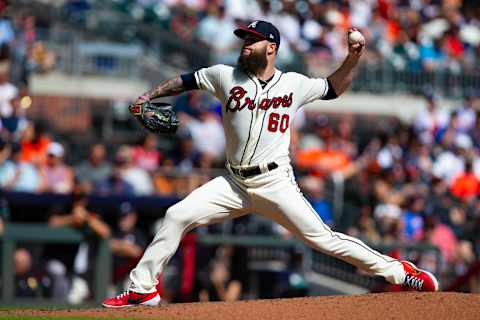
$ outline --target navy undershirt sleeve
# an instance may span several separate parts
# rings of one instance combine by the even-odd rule
[[[325,100],[329,100],[337,98],[338,96],[333,87],[328,79],[327,78],[328,86],[328,90],[326,94],[322,99]]]
[[[186,74],[182,74],[181,77],[183,84],[184,88],[187,90],[195,90],[199,89],[195,78],[194,73],[190,73]]]

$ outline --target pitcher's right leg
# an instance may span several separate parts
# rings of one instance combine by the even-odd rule
[[[390,283],[404,285],[420,291],[438,291],[438,283],[435,277],[424,270],[416,268],[413,264],[391,258],[371,248],[359,239],[331,230],[321,219],[301,193],[292,175],[287,168],[285,175],[272,172],[271,178],[276,184],[265,184],[269,187],[260,187],[255,190],[255,196],[253,201],[254,211],[279,223],[313,248],[326,254],[336,257],[372,274],[383,277]]]
[[[248,207],[247,198],[243,191],[235,184],[225,177],[217,177],[194,191],[181,201],[168,209],[159,230],[136,267],[131,272],[130,276],[132,284],[130,289],[136,292],[144,293],[153,292],[157,283],[157,277],[162,271],[166,264],[177,249],[183,235],[195,227],[222,221],[226,219],[240,216],[246,213],[246,208]]]

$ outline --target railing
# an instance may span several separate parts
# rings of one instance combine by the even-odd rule
[[[77,45],[76,53],[78,56],[78,60],[75,66],[79,70],[73,74],[89,74],[96,75],[100,74],[110,76],[137,78],[139,77],[139,65],[138,60],[143,56],[142,48],[138,45],[123,44],[99,42],[92,42],[88,43],[81,43]]]
[[[104,76],[122,78],[140,78],[141,64],[138,62],[145,56],[142,47],[138,45],[113,43],[114,42],[92,42],[81,40],[76,40],[73,33],[71,41],[66,43],[57,42],[53,39],[48,39],[48,48],[55,52],[56,58],[56,70],[68,74],[76,76],[83,76],[87,75]]]
[[[306,246],[302,241],[294,239],[283,239],[276,236],[242,236],[220,235],[201,235],[198,239],[199,244],[207,246],[218,245],[231,245],[249,247],[250,267],[254,266],[257,260],[269,260],[281,259],[288,255],[288,250],[295,247],[301,251],[304,257],[303,264],[304,271],[314,272],[333,277],[342,281],[370,289],[374,287],[379,280],[373,276],[358,273],[355,267],[347,263],[335,258],[319,252]],[[366,243],[373,248],[385,254],[394,250],[402,250],[406,258],[412,255],[434,254],[436,258],[436,270],[431,270],[437,273],[440,269],[441,259],[441,253],[437,247],[429,244],[418,243],[378,244]]]
[[[271,262],[276,260],[284,262],[284,269],[288,265],[287,261],[293,247],[304,256],[303,263],[303,270],[330,276],[348,283],[371,289],[375,283],[376,279],[368,275],[359,274],[354,267],[344,262],[311,249],[302,242],[295,239],[283,239],[276,236],[240,236],[203,234],[198,237],[198,244],[204,246],[229,245],[248,247],[249,270],[255,270],[258,266],[274,268],[271,271],[276,271],[281,264]],[[78,231],[68,228],[51,228],[43,224],[21,224],[7,223],[3,236],[0,236],[1,259],[2,305],[22,304],[48,305],[56,302],[52,300],[32,299],[24,300],[14,299],[14,286],[13,255],[16,242],[55,243],[78,243],[84,240],[83,235]],[[100,240],[95,260],[93,289],[94,297],[93,302],[98,304],[106,295],[106,291],[110,283],[111,275],[111,254],[108,240]],[[438,258],[436,262],[440,263],[439,250],[434,246],[423,244],[396,244],[392,245],[378,244],[372,247],[382,252],[388,252],[394,249],[401,249],[407,252],[434,253]]]
[[[352,84],[353,91],[360,92],[369,92],[377,94],[405,93],[414,94],[422,94],[426,92],[436,92],[444,97],[455,98],[461,97],[468,91],[477,90],[476,94],[480,94],[479,90],[480,86],[480,75],[476,74],[454,73],[447,71],[438,70],[434,71],[408,71],[396,70],[387,64],[379,63],[374,65],[370,64],[362,64],[358,73]]]
[[[2,297],[0,305],[23,304],[53,304],[57,305],[56,301],[51,301],[40,299],[21,299],[15,298],[14,271],[14,263],[13,259],[15,248],[17,242],[42,243],[79,243],[84,241],[84,236],[78,231],[68,228],[53,228],[49,227],[45,224],[23,224],[7,223],[4,232],[0,237],[1,259],[1,279],[2,287],[1,291]],[[111,264],[111,254],[109,240],[105,240],[99,239],[94,268],[93,301],[98,304],[106,297],[111,278],[112,267]]]
[[[154,45],[150,50],[154,54],[155,66],[151,63],[145,68],[147,56],[140,45],[110,42],[96,42],[80,41],[62,44],[51,40],[48,45],[56,52],[58,59],[57,67],[64,72],[76,75],[86,75],[90,74],[130,78],[143,78],[146,70],[154,71],[155,75],[150,81],[156,82],[168,75],[162,74],[158,65],[165,65],[165,68],[175,68],[192,70],[197,68],[215,63],[207,49],[194,44],[185,44],[168,32],[163,30],[157,30],[155,34]],[[461,98],[467,91],[480,90],[480,75],[458,74],[446,71],[405,71],[397,70],[386,64],[380,63],[376,65],[362,64],[352,84],[352,92],[368,92],[376,94],[390,94],[395,93],[422,94],[426,92],[436,92],[447,98]],[[295,59],[296,65],[287,66],[287,70],[305,71],[300,59]],[[139,26],[136,31],[143,34],[148,34],[145,26]]]
[[[337,278],[347,282],[371,289],[375,286],[377,281],[374,277],[362,275],[357,272],[355,267],[347,263],[324,254],[314,251],[312,251],[311,269],[316,272]],[[366,243],[372,248],[384,254],[387,254],[394,250],[398,250],[402,251],[402,256],[406,259],[410,259],[410,257],[420,257],[426,254],[434,254],[436,263],[435,270],[430,270],[438,275],[440,273],[442,260],[440,251],[436,246],[425,243],[409,243],[387,244],[379,243],[375,244],[371,243]]]

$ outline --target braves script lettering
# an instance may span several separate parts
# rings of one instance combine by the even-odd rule
[[[226,103],[226,112],[235,112],[243,110],[244,108],[248,108],[248,110],[253,110],[257,107],[262,110],[267,110],[270,108],[276,109],[281,106],[287,108],[291,106],[293,99],[293,92],[283,96],[262,99],[256,107],[255,103],[256,102],[249,97],[244,96],[248,93],[242,86],[236,86],[231,89],[229,93],[229,97]]]

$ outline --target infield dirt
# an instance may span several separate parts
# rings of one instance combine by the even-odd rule
[[[405,293],[390,293],[370,294],[351,296],[332,296],[286,299],[245,301],[228,303],[222,302],[178,304],[162,305],[158,307],[135,307],[120,309],[82,309],[56,310],[42,309],[30,310],[26,309],[4,311],[0,317],[5,316],[71,317],[82,318],[107,318],[175,320],[179,319],[214,320],[254,320],[313,319],[325,320],[334,319],[404,319],[439,320],[480,319],[480,294],[446,293],[422,293],[409,292]]]

